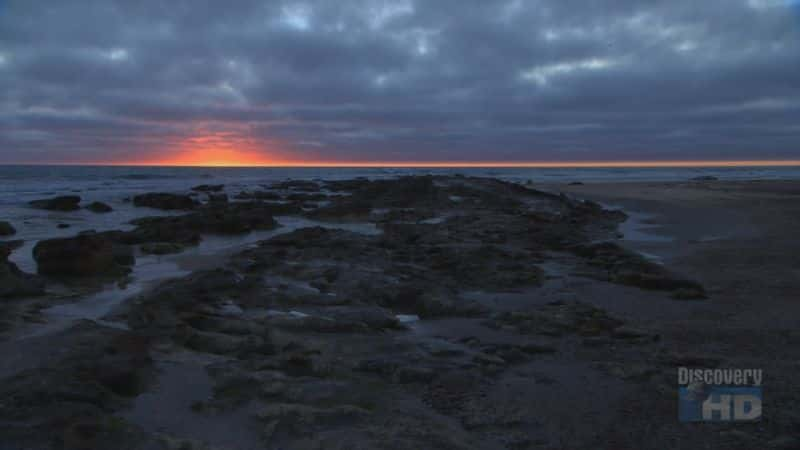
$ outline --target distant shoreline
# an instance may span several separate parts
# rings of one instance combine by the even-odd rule
[[[364,168],[387,169],[429,169],[433,168],[450,169],[472,168],[477,169],[503,168],[514,169],[530,168],[535,169],[554,169],[577,168],[586,169],[627,168],[636,169],[659,168],[741,168],[756,167],[761,168],[800,167],[800,160],[737,160],[733,161],[620,161],[554,162],[427,162],[366,162],[326,163],[322,162],[266,165],[254,165],[200,164],[192,165],[113,163],[0,163],[0,167],[110,167],[133,168],[210,168],[218,169],[231,168],[250,168],[257,169],[272,168],[279,169],[316,168],[331,168],[354,169]]]

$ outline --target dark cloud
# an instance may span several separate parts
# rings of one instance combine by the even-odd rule
[[[148,160],[180,148],[182,143],[210,133],[291,159],[370,160],[501,160],[798,159],[800,147],[800,2],[789,0],[604,0],[453,0],[228,1],[36,1],[0,1],[0,162]]]

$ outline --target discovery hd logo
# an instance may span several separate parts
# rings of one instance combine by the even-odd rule
[[[760,420],[762,413],[762,380],[763,374],[761,369],[690,369],[682,367],[678,369],[679,397],[679,420],[683,422],[715,422],[738,421],[755,421]]]

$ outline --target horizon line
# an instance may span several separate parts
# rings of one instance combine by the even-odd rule
[[[514,161],[507,162],[493,161],[452,162],[444,161],[418,161],[400,162],[396,161],[350,162],[282,162],[258,164],[212,163],[184,164],[120,162],[88,162],[0,163],[0,166],[74,166],[97,167],[162,167],[185,168],[658,168],[681,167],[685,168],[698,167],[789,167],[800,166],[800,160],[672,160],[670,161],[562,161],[558,162]]]

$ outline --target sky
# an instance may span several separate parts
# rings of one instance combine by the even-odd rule
[[[626,161],[800,160],[800,0],[343,0],[329,1],[173,0],[0,1],[0,163],[197,164],[432,163]]]

